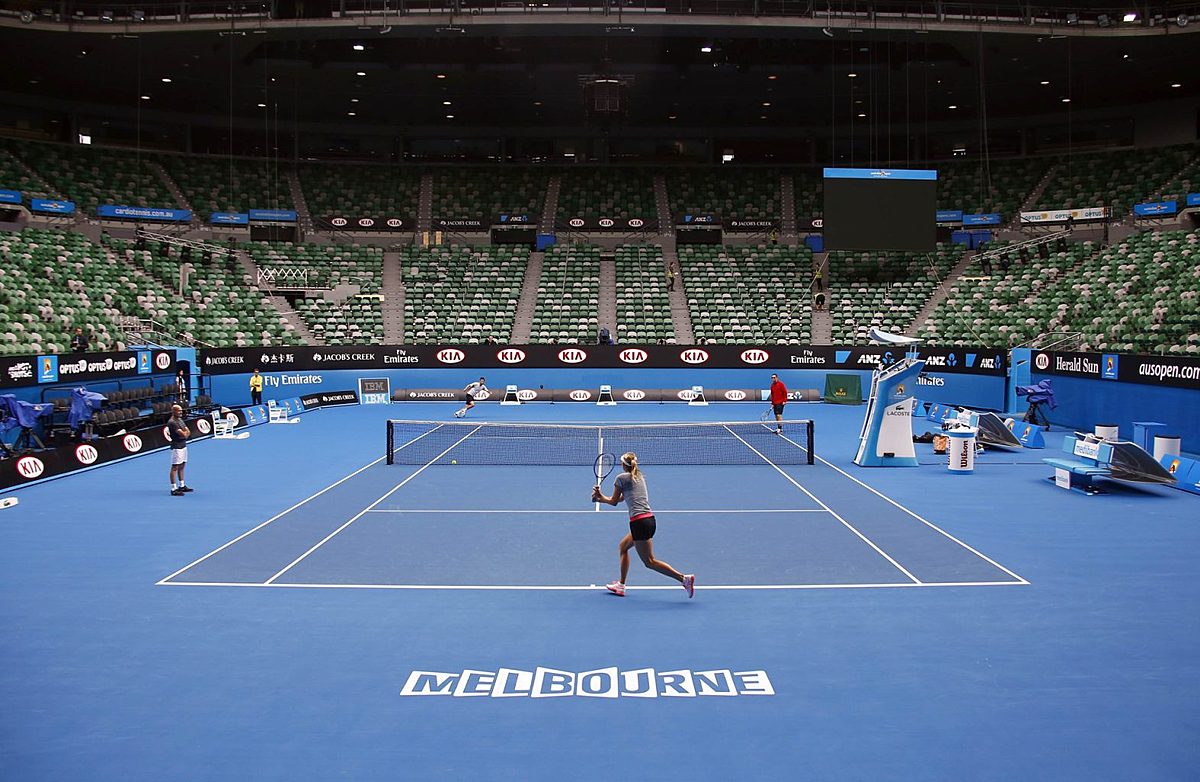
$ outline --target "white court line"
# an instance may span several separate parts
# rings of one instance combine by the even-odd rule
[[[295,504],[286,510],[281,512],[180,569],[160,580],[156,585],[163,585],[171,579],[227,548],[312,500],[387,458],[387,454],[373,461]],[[411,440],[393,451],[393,453],[440,429],[441,425]]]
[[[1011,570],[975,549],[901,504],[828,461],[815,454],[815,458],[827,466],[903,511],[990,564],[1016,579],[1021,583],[1028,585],[1028,581]],[[804,450],[798,443],[784,436],[783,438],[797,447]]]
[[[452,509],[371,509],[369,513],[424,514],[580,514],[592,514],[593,511],[574,509],[567,510],[479,509],[456,510]],[[657,514],[745,514],[776,513],[824,513],[831,512],[826,509],[737,509],[704,510],[688,509],[690,510],[658,510]],[[625,515],[626,511],[620,510],[602,511],[614,515]]]
[[[291,569],[306,558],[331,539],[377,505],[416,477],[440,458],[448,453],[480,429],[483,425],[477,425],[476,427],[432,459],[376,500],[343,524],[267,580],[267,584],[273,583],[277,578]]]
[[[305,583],[189,582],[173,581],[163,585],[172,586],[319,589],[442,591],[601,591],[606,588],[602,586],[566,585],[444,585]],[[976,582],[923,582],[816,584],[715,585],[698,585],[696,591],[817,590],[850,589],[921,588],[1010,586],[1029,585],[1025,581],[980,581]],[[680,586],[651,585],[647,586],[628,586],[627,590],[650,591],[678,590]]]
[[[725,427],[729,432],[797,488],[802,491],[867,544],[896,568],[915,583],[922,583],[917,578],[877,545],[844,519],[774,463],[728,427]]]

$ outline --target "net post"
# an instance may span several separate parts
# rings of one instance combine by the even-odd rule
[[[394,465],[394,428],[391,419],[385,421],[387,427],[386,438],[386,464],[390,465]]]
[[[814,421],[809,419],[807,423],[807,463],[811,465],[815,464],[814,441]]]

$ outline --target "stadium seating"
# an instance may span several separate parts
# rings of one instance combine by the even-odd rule
[[[558,217],[563,218],[581,217],[586,219],[609,218],[656,218],[657,212],[652,172],[642,169],[568,169],[562,174],[558,202]]]
[[[49,184],[54,196],[74,201],[81,212],[90,213],[100,204],[169,207],[178,207],[166,184],[156,170],[147,165],[151,159],[148,154],[138,157],[133,151],[118,151],[87,146],[73,146],[8,140],[3,144]]]
[[[180,258],[155,242],[148,242],[145,249],[139,251],[134,243],[108,237],[106,244],[125,261],[125,269],[119,271],[118,282],[133,295],[137,308],[123,313],[153,319],[173,334],[213,346],[245,346],[295,343],[296,337],[290,327],[284,323],[264,295],[253,287],[254,282],[219,258],[208,261],[192,256],[186,290],[181,297],[177,292],[180,280]]]
[[[1180,209],[1184,209],[1186,196],[1190,193],[1200,192],[1200,144],[1190,146],[1190,160],[1183,166],[1156,191],[1148,194],[1146,200],[1153,201],[1176,200]]]
[[[118,321],[121,314],[137,314],[136,283],[130,290],[128,276],[113,268],[100,247],[79,234],[53,230],[26,229],[19,232],[0,235],[0,343],[0,353],[13,354],[67,351],[73,329],[79,325],[92,335],[91,350],[120,349]]]
[[[418,343],[483,342],[491,338],[501,343],[511,339],[514,316],[528,262],[529,249],[516,245],[482,246],[452,245],[427,249],[412,247],[402,250],[401,261],[405,287],[405,341]]]
[[[548,187],[549,173],[543,170],[499,167],[489,168],[454,167],[435,170],[433,178],[432,218],[478,218],[488,221],[499,213],[528,214],[540,218]],[[411,210],[417,209],[415,201]]]
[[[530,343],[582,343],[595,342],[598,334],[599,260],[601,251],[599,247],[587,244],[564,244],[551,247],[545,254],[530,337]]]
[[[317,339],[328,345],[344,344],[383,343],[384,333],[382,310],[383,296],[378,294],[358,294],[339,301],[332,301],[321,298],[306,298],[296,301],[294,308]]]
[[[1006,272],[998,264],[989,280],[975,264],[964,275],[970,278],[954,286],[923,328],[927,339],[938,344],[990,344],[1004,346],[1023,344],[1041,334],[1061,331],[1082,333],[1084,350],[1106,349],[1153,353],[1200,353],[1200,267],[1200,232],[1171,231],[1138,233],[1119,245],[1102,249],[1091,243],[1076,243],[1046,259],[1014,260]]]
[[[1151,149],[1127,150],[1079,155],[1070,160],[1059,159],[1055,175],[1038,200],[1036,209],[1077,208],[1109,206],[1116,218],[1130,214],[1133,204],[1147,200],[1180,171],[1192,155],[1193,146],[1176,146]]]
[[[812,254],[807,248],[780,246],[736,246],[688,245],[679,248],[679,261],[695,336],[698,341],[709,343],[757,343],[770,342],[805,343],[811,339],[811,302],[809,298],[809,286],[812,274]]]
[[[780,172],[772,168],[745,169],[723,168],[679,168],[667,170],[665,178],[672,216],[684,213],[721,215],[724,219],[780,219],[782,215],[780,203]]]
[[[985,169],[979,161],[942,163],[935,166],[938,172],[938,209],[962,210],[967,214],[982,213],[1000,213],[1005,221],[1015,219],[1023,203],[1044,175],[1051,164],[1050,159],[1033,159],[994,161]]]
[[[891,283],[906,281],[927,281],[936,282],[942,279],[961,259],[965,247],[955,244],[938,244],[933,253],[902,252],[887,252],[831,251],[827,258],[831,284],[846,282]]]
[[[298,174],[310,214],[316,219],[338,215],[380,217],[402,216],[411,220],[416,220],[419,203],[421,174],[419,169],[393,166],[306,164],[299,166]]]
[[[20,166],[10,150],[0,145],[0,189],[20,191],[26,203],[31,198],[41,198],[52,197],[56,194],[48,192]]]
[[[793,180],[793,186],[795,217],[802,227],[804,220],[823,215],[823,185],[822,172],[818,169],[805,169],[794,169],[789,171]]]
[[[252,160],[180,155],[162,155],[157,158],[188,200],[201,219],[206,221],[211,212],[245,212],[250,209],[293,209],[290,190],[283,172],[279,166],[267,160]]]
[[[623,343],[656,343],[661,340],[674,342],[674,333],[661,246],[655,245],[623,245],[615,249],[616,293],[616,307],[617,319],[615,333],[616,341]]]

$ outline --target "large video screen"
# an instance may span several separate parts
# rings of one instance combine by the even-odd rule
[[[930,252],[936,247],[936,199],[937,171],[930,170],[825,168],[824,173],[824,203],[823,222],[824,246],[826,250],[886,250]]]

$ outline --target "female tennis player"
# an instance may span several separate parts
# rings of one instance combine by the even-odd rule
[[[463,389],[464,395],[463,399],[465,406],[454,413],[455,418],[461,418],[465,416],[466,412],[475,406],[475,395],[481,393],[486,393],[488,390],[485,383],[485,378],[481,377],[478,381],[470,383]]]
[[[656,520],[649,502],[645,476],[639,469],[636,453],[628,452],[621,456],[621,464],[624,471],[614,481],[613,496],[604,496],[599,486],[593,487],[592,500],[615,506],[624,499],[630,515],[630,533],[623,537],[619,544],[620,568],[620,579],[606,585],[609,591],[619,596],[625,596],[625,584],[630,562],[628,552],[630,548],[636,548],[638,555],[646,567],[680,582],[690,598],[694,597],[694,575],[683,575],[666,562],[654,558],[652,542],[656,529]]]

